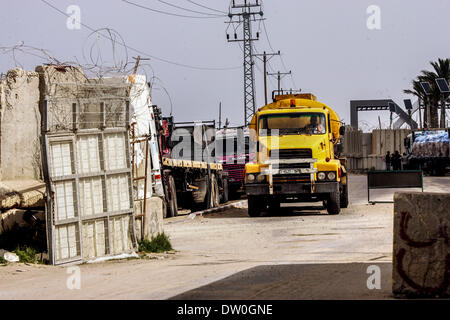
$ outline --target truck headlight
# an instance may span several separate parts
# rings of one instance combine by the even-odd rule
[[[266,176],[262,174],[259,174],[258,176],[257,174],[256,181],[260,183],[265,181],[266,180]]]
[[[332,171],[330,172],[328,172],[327,177],[329,180],[335,180],[336,178],[336,173]]]
[[[317,178],[320,180],[325,180],[326,176],[327,175],[323,172],[319,172],[317,175]]]
[[[247,179],[248,183],[249,181],[250,183],[255,181],[255,175],[253,174],[248,174]]]

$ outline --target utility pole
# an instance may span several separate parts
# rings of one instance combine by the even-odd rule
[[[265,101],[265,105],[269,104],[268,103],[267,92],[267,62],[274,56],[278,56],[280,55],[280,51],[279,51],[276,53],[266,53],[265,50],[263,54],[254,54],[253,56],[258,58],[261,59],[260,57],[262,56],[264,58],[262,58],[264,70],[263,69],[264,75],[264,89]]]
[[[422,109],[422,104],[420,96],[418,99],[419,109],[418,107],[419,121],[419,128],[422,129],[423,129],[421,109]]]
[[[221,122],[222,108],[221,109],[222,105],[220,101],[219,106],[219,131],[221,128]]]
[[[256,101],[255,100],[254,69],[253,50],[253,46],[252,42],[259,39],[259,32],[256,33],[256,38],[253,38],[251,27],[251,22],[261,21],[263,14],[261,10],[261,6],[258,0],[254,2],[250,0],[244,0],[244,2],[236,5],[235,0],[233,0],[228,16],[230,19],[229,24],[243,25],[243,39],[238,39],[236,32],[234,35],[234,39],[230,39],[229,33],[226,38],[230,42],[243,42],[244,60],[244,124],[248,125],[255,112]],[[256,17],[260,15],[260,19]]]
[[[290,75],[291,73],[291,71],[283,73],[279,71],[276,73],[267,73],[267,75],[271,76],[275,76],[277,77],[278,85],[278,91],[281,91],[281,81],[282,77],[287,76],[285,75]]]

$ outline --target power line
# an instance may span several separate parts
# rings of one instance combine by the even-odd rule
[[[221,18],[224,16],[196,16],[184,15],[173,13],[168,12],[150,8],[146,6],[141,5],[127,0],[122,0],[122,2],[144,9],[150,11],[166,15],[175,16],[185,18],[205,19],[217,18]]]
[[[193,1],[189,0],[185,0],[187,1],[188,1],[188,2],[200,7],[211,10],[217,12],[225,14],[227,14],[226,12],[218,10],[208,7],[204,5],[199,4]]]
[[[269,46],[273,52],[274,51],[275,51],[272,46],[270,41],[264,19],[262,22],[265,35],[268,42]],[[280,54],[280,59],[285,72],[288,70],[281,55]],[[295,81],[291,72],[290,76],[292,83],[295,89],[296,88],[297,88]]]
[[[206,67],[194,66],[176,62],[155,56],[144,52],[140,50],[119,42],[116,43],[143,56],[151,57],[155,60],[174,65],[181,67],[198,70],[217,71],[234,70],[241,69],[241,66],[237,67],[226,67],[220,68]],[[115,41],[110,37],[106,36],[102,33],[86,24],[82,22],[80,22],[81,25],[93,32],[97,32],[101,36],[111,41]],[[66,17],[69,18],[70,16],[63,11],[53,5],[45,0],[40,0],[45,4]]]
[[[215,14],[213,14],[202,12],[189,9],[173,4],[167,2],[162,0],[156,0],[159,2],[175,8],[190,12],[195,13],[201,14],[218,17],[222,17],[226,15],[223,14],[221,15]]]

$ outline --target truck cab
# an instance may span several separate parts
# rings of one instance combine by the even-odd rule
[[[221,129],[216,132],[216,153],[216,162],[222,164],[224,172],[228,173],[228,182],[229,196],[235,198],[244,192],[244,178],[245,164],[254,158],[255,154],[249,152],[249,127],[229,127]]]
[[[255,142],[256,152],[256,158],[245,166],[245,185],[248,198],[249,216],[259,216],[264,210],[276,211],[282,202],[306,202],[323,201],[329,214],[337,214],[348,205],[348,194],[345,163],[345,159],[339,159],[335,153],[335,148],[338,143],[343,132],[343,128],[336,113],[329,107],[317,101],[315,96],[311,94],[290,94],[274,96],[274,102],[259,109],[253,117],[250,125],[251,139]]]

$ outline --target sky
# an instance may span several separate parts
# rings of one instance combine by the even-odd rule
[[[166,115],[172,112],[176,121],[218,120],[219,104],[222,103],[222,119],[228,118],[232,126],[242,125],[244,121],[243,68],[243,54],[239,44],[227,42],[226,33],[229,19],[217,11],[228,12],[230,0],[128,0],[138,5],[174,14],[208,18],[189,18],[158,13],[120,0],[44,0],[64,13],[71,4],[80,7],[81,29],[67,28],[67,17],[41,0],[3,1],[0,16],[0,48],[10,47],[23,43],[28,46],[48,50],[59,62],[76,61],[84,65],[100,64],[106,67],[128,62],[126,70],[132,69],[135,56],[151,59],[141,61],[143,67],[138,71],[153,77],[154,85],[152,92],[153,103],[161,107]],[[292,77],[286,75],[282,81],[282,88],[299,88],[304,92],[313,92],[320,101],[334,108],[346,123],[350,123],[350,100],[363,99],[392,99],[403,107],[402,99],[413,98],[404,94],[402,90],[410,88],[412,80],[424,69],[430,69],[429,61],[450,57],[450,39],[447,33],[450,28],[450,0],[419,1],[415,0],[265,0],[262,7],[269,43],[266,38],[263,25],[257,21],[252,23],[253,32],[261,35],[254,45],[258,52],[280,50],[283,58],[273,57],[270,61],[269,72],[292,70]],[[32,70],[44,61],[42,52],[29,49],[24,53],[15,50],[15,60],[11,52],[0,49],[0,73],[17,66]],[[366,112],[359,115],[361,129],[378,126],[378,114],[385,127],[389,122],[389,113]],[[256,107],[264,105],[262,62],[256,59],[255,73]],[[114,50],[110,41],[91,31],[109,27],[118,41]],[[368,29],[367,20],[373,22],[373,12],[366,12],[373,4],[379,8],[379,29]],[[269,92],[277,87],[276,79],[269,77]],[[227,32],[233,37],[234,29],[230,27]],[[237,33],[242,37],[242,29],[237,28]],[[186,9],[175,8],[169,4]]]

